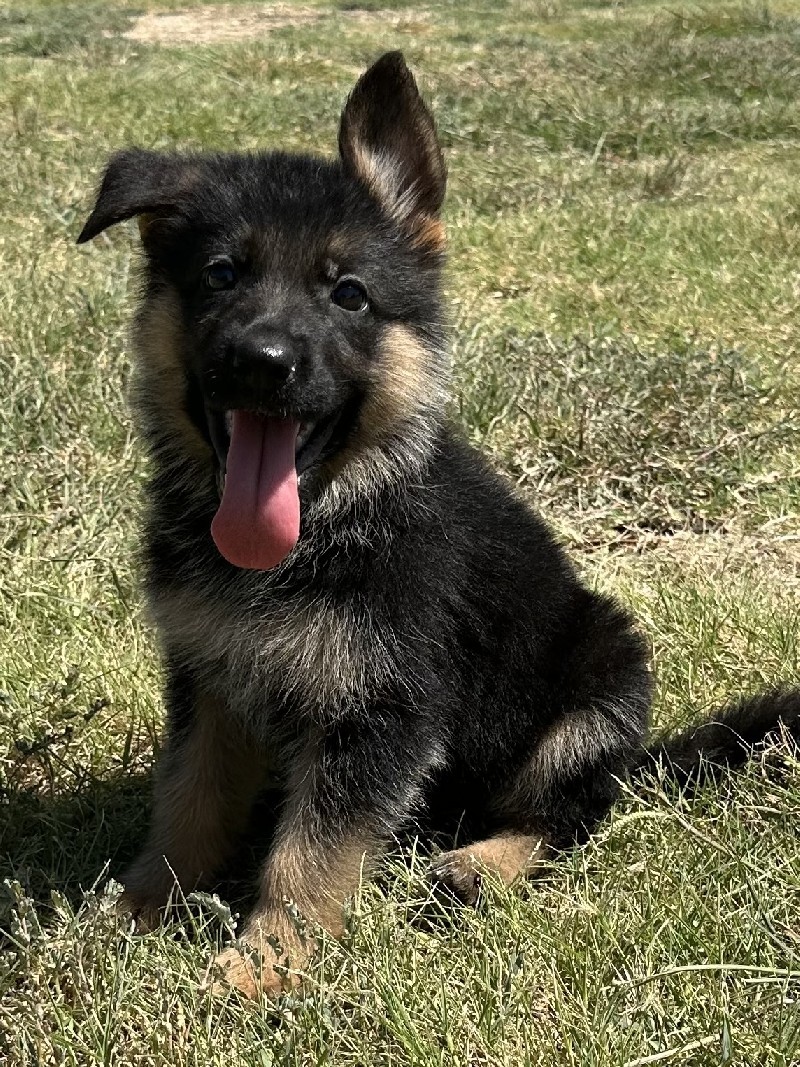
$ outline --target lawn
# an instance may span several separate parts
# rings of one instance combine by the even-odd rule
[[[120,145],[333,150],[340,104],[360,71],[382,50],[402,47],[436,113],[452,176],[447,206],[455,417],[557,529],[588,581],[627,601],[650,636],[658,681],[656,725],[681,725],[733,695],[800,678],[800,328],[800,4],[485,0],[424,3],[320,0],[271,4],[15,1],[0,10],[0,374],[0,911],[0,1059],[11,1065],[420,1065],[628,1065],[800,1065],[800,762],[788,742],[775,742],[742,772],[690,797],[658,777],[628,796],[592,843],[556,861],[539,882],[511,892],[490,886],[476,912],[459,912],[429,898],[423,850],[399,849],[351,904],[344,942],[324,941],[301,995],[267,1006],[211,996],[205,974],[216,944],[230,938],[246,888],[234,885],[187,905],[184,925],[137,937],[114,917],[115,881],[144,833],[162,713],[158,659],[137,588],[134,546],[145,462],[126,413],[127,328],[136,290],[136,227],[121,227],[87,247],[74,246],[105,156]]]

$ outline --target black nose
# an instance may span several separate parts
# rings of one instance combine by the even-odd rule
[[[230,367],[238,374],[253,379],[253,384],[273,382],[273,384],[286,382],[294,376],[300,356],[298,342],[288,335],[280,332],[259,330],[251,332],[229,345],[228,354]]]

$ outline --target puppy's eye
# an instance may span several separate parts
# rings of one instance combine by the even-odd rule
[[[351,280],[340,281],[331,294],[332,300],[340,307],[348,311],[357,312],[365,310],[369,303],[366,291],[359,283]]]
[[[215,292],[232,288],[236,283],[237,279],[236,272],[232,264],[226,260],[219,260],[208,265],[203,271],[202,278],[204,287]]]

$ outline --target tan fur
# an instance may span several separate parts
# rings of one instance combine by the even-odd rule
[[[545,853],[540,836],[506,833],[473,844],[464,850],[470,857],[475,867],[491,872],[508,884],[534,869]]]
[[[624,715],[615,708],[613,718],[600,707],[572,711],[558,719],[546,732],[540,741],[527,767],[519,779],[513,794],[515,805],[524,804],[527,808],[553,782],[573,774],[594,760],[611,746],[618,745],[624,737]],[[635,731],[636,724],[633,717],[630,730]]]
[[[440,219],[427,215],[419,215],[415,220],[415,225],[411,236],[413,245],[419,249],[424,249],[432,253],[442,253],[446,247],[446,233],[444,225]]]
[[[162,760],[156,784],[151,830],[145,848],[123,878],[126,889],[123,904],[135,912],[146,911],[146,922],[166,904],[177,883],[183,893],[209,881],[229,856],[246,822],[253,799],[266,774],[265,763],[220,702],[204,696],[196,703],[192,727],[187,737],[172,740]]]
[[[290,834],[278,843],[267,861],[263,875],[260,899],[243,932],[240,946],[223,951],[215,961],[226,983],[251,999],[263,992],[270,996],[297,985],[301,977],[298,971],[304,967],[313,954],[315,943],[312,929],[306,927],[306,920],[318,924],[333,936],[341,936],[343,929],[343,904],[358,888],[365,855],[370,851],[370,844],[355,837],[348,838],[333,851],[322,852],[306,839],[293,838]]]
[[[261,897],[249,923],[264,927],[277,912],[286,913],[285,902],[293,903],[303,917],[317,923],[333,936],[340,936],[343,931],[343,904],[358,888],[363,863],[373,847],[369,841],[355,835],[348,837],[335,847],[323,851],[319,845],[300,835],[287,833],[277,844],[268,861],[263,875]]]
[[[418,249],[422,248],[437,253],[445,251],[445,227],[442,221],[418,209],[413,183],[402,191],[405,184],[401,161],[388,154],[375,152],[363,142],[354,142],[352,150],[352,162],[356,172],[374,197],[402,227]],[[431,151],[435,150],[435,141]]]
[[[447,386],[447,373],[443,357],[426,349],[409,328],[395,323],[387,329],[379,349],[374,380],[364,401],[357,426],[347,446],[326,467],[334,482],[341,475],[345,484],[363,496],[372,495],[383,482],[419,469],[429,457],[432,433],[439,423]],[[391,447],[393,437],[402,438],[402,454],[395,457]],[[392,463],[397,458],[396,471]]]
[[[207,470],[212,458],[212,450],[185,411],[186,369],[182,353],[183,337],[182,317],[177,295],[168,290],[151,296],[143,303],[135,319],[133,334],[135,357],[133,388],[133,402],[147,436],[161,445],[161,458],[179,474],[186,460],[194,460]],[[194,483],[198,479],[193,466],[185,475]]]
[[[414,211],[413,196],[401,193],[403,182],[402,164],[397,158],[387,153],[376,152],[362,142],[354,142],[352,149],[352,162],[356,172],[372,194],[389,212],[398,222],[405,223]]]
[[[387,329],[378,353],[378,377],[365,400],[359,423],[359,437],[361,442],[368,446],[377,442],[388,433],[398,429],[420,411],[434,405],[439,408],[445,386],[442,371],[434,355],[423,346],[410,329],[396,323]]]
[[[376,843],[354,831],[348,832],[337,844],[326,844],[309,833],[304,811],[318,768],[318,755],[313,745],[309,745],[304,755],[295,764],[289,787],[289,798],[281,818],[275,842],[262,871],[259,898],[243,932],[240,946],[223,951],[216,961],[226,982],[251,998],[262,992],[272,995],[299,982],[297,971],[307,963],[314,950],[313,930],[306,923],[316,924],[337,938],[343,931],[343,905],[358,888],[364,863],[375,850]],[[248,949],[256,949],[257,957],[250,953]]]
[[[435,878],[467,903],[474,904],[479,894],[481,875],[488,873],[509,885],[519,878],[532,874],[546,853],[545,843],[539,835],[516,834],[508,832],[442,854],[434,865]]]
[[[275,950],[269,940],[260,938],[253,942],[244,942],[237,946],[226,949],[217,955],[213,962],[214,969],[222,979],[213,983],[212,990],[219,996],[227,996],[232,989],[248,999],[255,1000],[260,996],[275,997],[298,986],[303,978],[299,971],[311,956],[299,938],[292,946],[289,954],[283,951],[283,942],[281,942],[281,953]],[[286,942],[291,934],[284,935]]]

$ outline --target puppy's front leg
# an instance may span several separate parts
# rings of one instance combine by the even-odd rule
[[[177,884],[186,893],[210,880],[234,850],[249,813],[255,795],[265,776],[265,762],[261,753],[245,735],[236,718],[220,699],[201,692],[186,673],[173,667],[168,672],[167,702],[168,718],[166,745],[156,776],[152,821],[146,845],[122,878],[126,889],[120,905],[135,915],[144,930],[156,925]]]
[[[262,991],[272,996],[299,983],[297,970],[306,964],[314,949],[311,931],[306,939],[300,932],[298,914],[338,937],[343,930],[343,902],[358,889],[362,868],[375,858],[421,803],[423,783],[437,762],[435,745],[424,743],[411,725],[396,723],[381,732],[369,725],[333,730],[310,741],[294,760],[287,799],[274,844],[262,870],[258,902],[242,933],[243,945],[226,950],[216,959],[226,981],[251,998]]]

